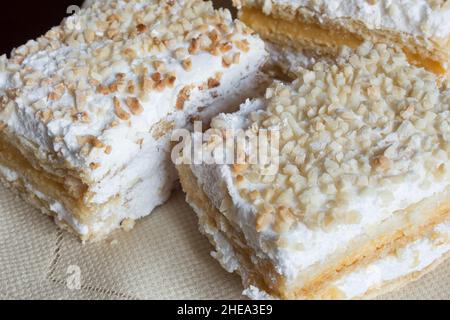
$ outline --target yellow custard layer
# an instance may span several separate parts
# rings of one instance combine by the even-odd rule
[[[82,182],[72,178],[72,179],[58,177],[47,172],[42,169],[38,169],[32,165],[24,155],[8,141],[6,137],[0,135],[0,165],[4,166],[15,172],[21,173],[31,185],[42,193],[53,199],[57,199],[67,207],[73,214],[77,218],[81,220],[89,212],[89,208],[86,208],[82,200],[84,198],[88,188]]]
[[[240,19],[267,40],[282,45],[288,45],[297,49],[317,49],[310,46],[318,46],[323,53],[334,55],[340,46],[346,46],[355,49],[365,41],[364,37],[344,29],[340,28],[328,28],[324,25],[296,20],[289,21],[276,18],[272,16],[268,16],[258,9],[252,8],[243,8],[240,13]],[[402,49],[408,58],[410,63],[426,69],[440,76],[446,75],[447,71],[446,66],[441,62],[426,56],[411,52],[412,51],[402,45]]]

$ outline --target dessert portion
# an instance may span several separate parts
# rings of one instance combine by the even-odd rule
[[[279,161],[255,163],[250,161],[231,164],[227,162],[196,164],[181,164],[178,168],[183,188],[187,194],[187,200],[199,216],[200,228],[216,248],[215,256],[228,271],[241,274],[247,295],[254,298],[310,299],[327,298],[347,299],[369,297],[401,285],[422,275],[447,257],[450,247],[450,158],[450,91],[445,83],[440,89],[436,74],[411,65],[400,49],[382,44],[365,43],[354,51],[343,48],[335,63],[319,62],[310,69],[301,69],[292,85],[276,82],[268,89],[264,98],[249,101],[235,114],[218,116],[211,123],[217,134],[205,140],[202,153],[224,155],[239,149],[248,159],[267,146],[250,144],[241,148],[222,142],[233,133],[243,129],[247,133],[279,132]]]
[[[423,67],[439,76],[444,76],[449,72],[450,32],[450,2],[443,0],[264,0],[234,0],[234,4],[240,9],[240,19],[257,32],[266,40],[278,45],[282,52],[288,46],[313,57],[322,55],[337,56],[340,45],[355,48],[365,41],[385,43],[398,46],[402,49],[411,63]]]
[[[8,60],[5,55],[0,58],[0,179],[45,213],[55,217],[57,223],[79,235],[83,241],[100,239],[121,226],[129,230],[135,220],[148,215],[154,208],[167,200],[177,179],[176,169],[170,159],[172,129],[188,126],[193,118],[208,122],[213,115],[230,110],[258,90],[262,79],[259,69],[266,59],[264,43],[239,21],[233,21],[228,10],[214,10],[211,3],[197,0],[160,1],[156,0],[98,0],[75,15],[68,18],[45,35],[14,50]]]

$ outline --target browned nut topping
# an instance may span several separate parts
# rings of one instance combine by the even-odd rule
[[[113,100],[115,112],[118,118],[122,120],[126,121],[130,119],[130,114],[128,113],[122,108],[120,100],[116,97],[114,97]]]
[[[130,111],[133,115],[138,115],[142,114],[143,110],[143,108],[137,98],[132,98],[130,97],[126,99],[126,103]]]

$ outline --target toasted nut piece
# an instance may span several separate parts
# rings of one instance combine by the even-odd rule
[[[130,114],[128,113],[123,109],[122,109],[120,100],[116,97],[113,98],[115,112],[118,118],[122,120],[126,121],[130,119]]]
[[[236,47],[240,50],[246,53],[250,51],[250,45],[248,41],[249,40],[243,39],[245,40],[239,40],[235,42]]]
[[[97,92],[105,95],[109,95],[110,94],[110,90],[109,87],[101,85],[99,87],[98,85]]]
[[[220,81],[216,78],[212,78],[208,79],[208,88],[211,89],[219,87],[221,85]]]
[[[191,55],[193,54],[197,54],[199,52],[200,46],[200,42],[198,38],[194,39],[193,38],[189,47],[188,51]]]
[[[138,24],[136,28],[139,33],[143,33],[147,31],[148,29],[146,25],[142,24]]]
[[[183,110],[184,108],[185,102],[189,99],[191,91],[191,88],[189,87],[184,87],[179,94],[178,97],[176,104],[176,108],[179,110]]]
[[[274,212],[275,212],[273,207],[265,203],[263,207],[260,211],[256,219],[256,228],[257,232],[262,232],[269,228],[271,224],[272,224],[274,220],[274,215],[273,217]]]
[[[102,166],[98,163],[91,163],[89,166],[91,170],[96,170]]]
[[[140,115],[144,111],[142,106],[137,98],[133,98],[129,97],[126,99],[126,103],[130,111],[133,115]]]
[[[184,70],[189,71],[193,70],[192,69],[192,60],[189,58],[186,59],[182,61],[182,65],[184,69]]]
[[[390,169],[391,165],[391,160],[385,156],[384,155],[380,155],[380,156],[375,157],[372,162],[372,164],[375,169],[379,169],[386,170]]]

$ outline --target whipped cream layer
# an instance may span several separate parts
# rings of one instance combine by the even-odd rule
[[[263,9],[264,13],[269,15],[276,6],[280,6],[285,8],[289,11],[295,11],[301,9],[309,11],[312,15],[317,16],[319,20],[340,19],[349,19],[358,20],[364,23],[369,29],[388,29],[402,32],[416,36],[446,39],[450,34],[450,5],[444,1],[424,0],[234,0],[240,6],[255,6]]]

